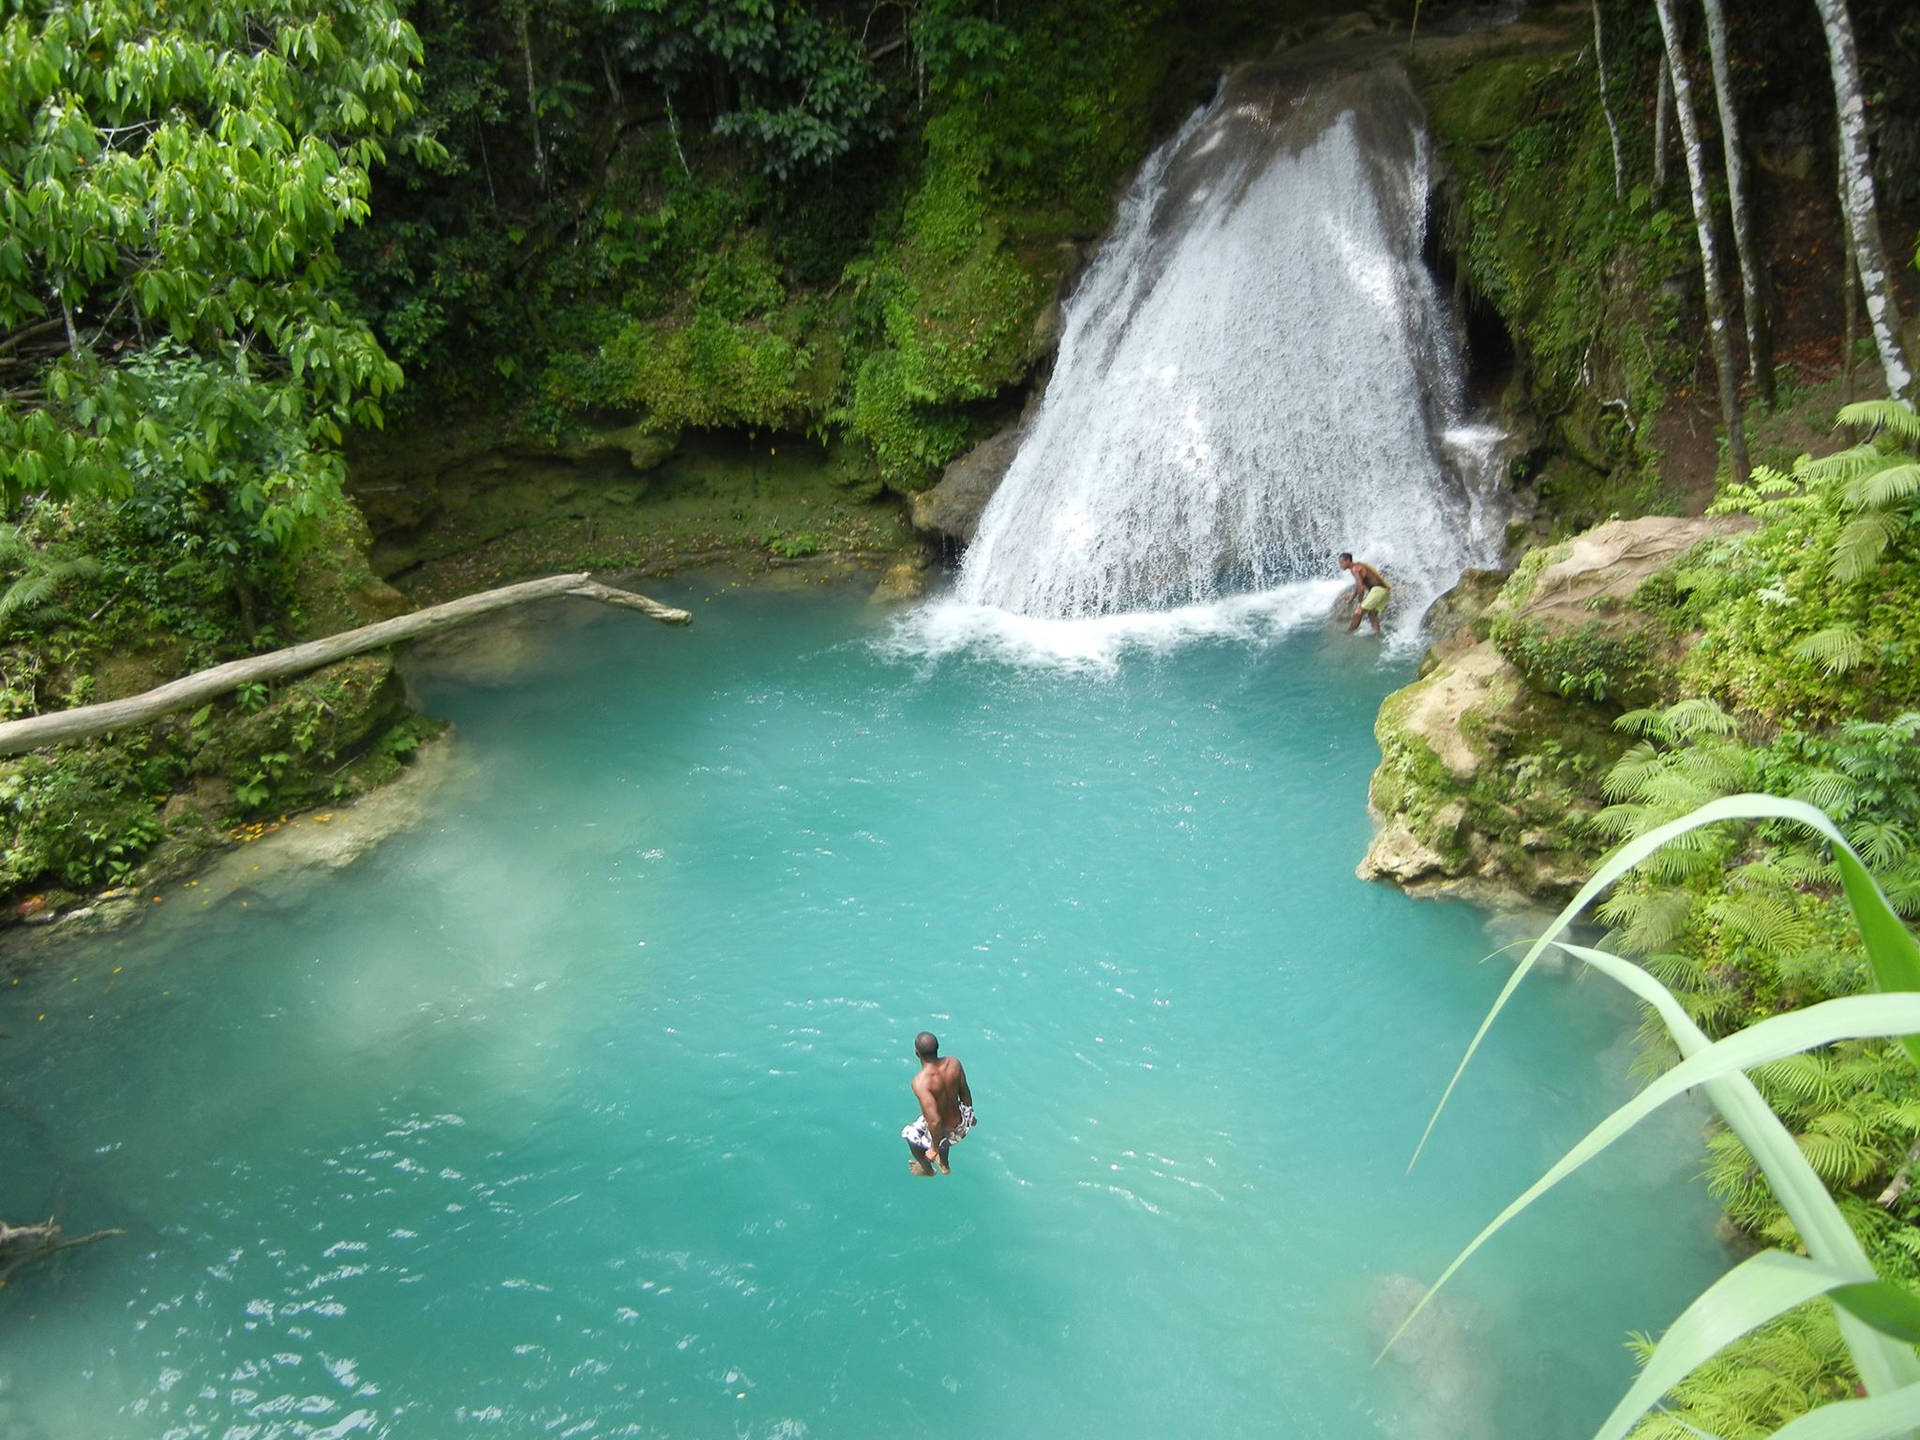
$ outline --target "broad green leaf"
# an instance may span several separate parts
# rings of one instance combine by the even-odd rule
[[[1892,1440],[1913,1435],[1920,1426],[1920,1383],[1885,1394],[1834,1403],[1812,1410],[1774,1431],[1769,1440]]]
[[[1704,1083],[1701,1088],[1756,1161],[1815,1261],[1848,1278],[1864,1281],[1873,1275],[1872,1265],[1858,1239],[1790,1131],[1745,1074],[1736,1072]],[[1587,963],[1651,1006],[1667,1027],[1681,1056],[1688,1057],[1708,1049],[1711,1043],[1674,996],[1657,979],[1641,967],[1599,950],[1558,940],[1557,947]],[[1909,1347],[1900,1344],[1843,1311],[1837,1319],[1862,1375],[1875,1393],[1920,1381],[1920,1366]]]
[[[1667,1331],[1634,1384],[1596,1433],[1595,1440],[1621,1440],[1674,1385],[1733,1340],[1792,1308],[1849,1282],[1847,1274],[1779,1250],[1761,1251],[1733,1269],[1694,1300]]]
[[[1920,1344],[1920,1296],[1890,1280],[1846,1284],[1833,1290],[1833,1300],[1855,1316],[1882,1333],[1910,1344]]]
[[[1388,1342],[1389,1347],[1438,1290],[1482,1245],[1535,1200],[1604,1151],[1642,1119],[1686,1091],[1770,1060],[1844,1039],[1883,1038],[1920,1029],[1920,993],[1848,996],[1766,1019],[1689,1056],[1607,1117],[1496,1217],[1454,1259]],[[1856,1279],[1874,1279],[1869,1266]]]
[[[1838,856],[1854,856],[1843,835],[1826,815],[1806,803],[1763,794],[1741,794],[1713,801],[1616,848],[1528,950],[1510,976],[1472,1038],[1423,1131],[1407,1167],[1412,1170],[1463,1073],[1496,1018],[1546,947],[1556,939],[1601,892],[1665,845],[1702,827],[1726,821],[1786,818],[1807,825],[1832,841]],[[1843,864],[1843,884],[1866,933],[1867,923],[1861,907],[1872,910],[1872,900],[1878,898],[1880,914],[1905,936],[1904,957],[1898,940],[1885,932],[1884,923],[1877,919],[1867,945],[1883,989],[1920,989],[1920,953],[1863,867],[1859,873],[1864,886],[1858,899]],[[1909,1051],[1920,1065],[1920,1047],[1908,1042]],[[1907,976],[1890,985],[1887,976]],[[1891,970],[1882,972],[1883,953]]]

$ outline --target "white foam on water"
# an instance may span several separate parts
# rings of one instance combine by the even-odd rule
[[[962,653],[1023,667],[1111,674],[1127,656],[1160,654],[1200,641],[1266,643],[1306,627],[1326,623],[1342,593],[1352,588],[1345,580],[1313,580],[1202,604],[1067,619],[1025,616],[1000,607],[956,599],[938,600],[904,615],[875,642],[882,652],[895,659],[934,659]]]

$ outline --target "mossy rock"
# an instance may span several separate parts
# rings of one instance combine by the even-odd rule
[[[250,713],[240,713],[225,722],[194,758],[194,773],[201,777],[227,777],[232,784],[238,814],[330,796],[333,775],[392,730],[413,718],[391,656],[370,653],[347,659],[277,687],[268,703]]]

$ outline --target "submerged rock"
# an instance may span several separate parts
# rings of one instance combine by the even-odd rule
[[[929,565],[924,556],[894,564],[883,573],[870,598],[871,603],[884,605],[902,603],[920,599],[929,587]]]

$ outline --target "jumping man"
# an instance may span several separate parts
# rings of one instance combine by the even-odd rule
[[[1378,570],[1364,562],[1356,561],[1350,552],[1341,552],[1338,558],[1340,567],[1353,577],[1355,607],[1349,629],[1349,634],[1357,630],[1362,618],[1370,619],[1375,634],[1381,633],[1380,615],[1390,598],[1391,589]]]
[[[950,1174],[949,1146],[965,1137],[975,1123],[971,1094],[963,1067],[957,1058],[938,1056],[939,1040],[931,1033],[922,1031],[915,1039],[914,1048],[921,1065],[910,1086],[923,1112],[900,1132],[910,1148],[910,1170],[916,1175]]]

